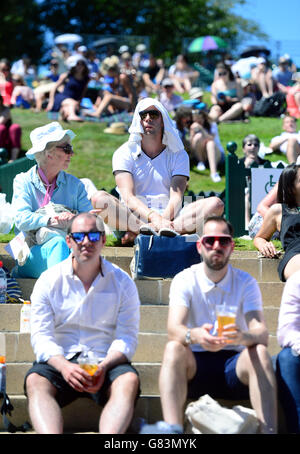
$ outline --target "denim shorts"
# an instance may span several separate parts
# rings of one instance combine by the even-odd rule
[[[195,375],[188,385],[188,397],[192,399],[197,399],[204,394],[208,394],[213,398],[220,398],[234,400],[245,399],[249,399],[249,388],[241,382],[237,376],[236,371],[236,364],[240,354],[240,352],[229,350],[223,350],[218,352],[193,352],[197,366],[197,370]]]
[[[64,379],[60,372],[46,362],[34,362],[32,367],[27,373],[24,380],[24,391],[26,396],[26,378],[32,373],[36,373],[44,377],[49,380],[49,382],[57,388],[56,400],[61,408],[62,408],[78,398],[83,397],[87,397],[92,399],[100,406],[104,406],[108,399],[108,390],[113,381],[121,375],[130,372],[134,372],[138,377],[138,373],[134,367],[129,362],[120,364],[107,371],[103,385],[97,393],[93,394],[85,392],[80,392],[71,387]],[[79,354],[77,354],[68,361],[76,362]],[[137,394],[137,398],[139,397],[140,389]]]

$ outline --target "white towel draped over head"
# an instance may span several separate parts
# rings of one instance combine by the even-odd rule
[[[162,115],[164,126],[164,132],[162,140],[162,143],[167,146],[172,152],[176,152],[184,149],[184,146],[178,132],[171,119],[167,111],[164,107],[158,100],[151,98],[144,98],[138,103],[136,107],[131,125],[129,129],[130,137],[129,135],[128,145],[132,152],[137,155],[140,153],[140,149],[142,137],[142,134],[144,134],[144,130],[141,123],[141,119],[139,113],[152,106],[156,107],[160,111]]]

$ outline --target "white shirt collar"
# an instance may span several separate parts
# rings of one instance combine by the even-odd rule
[[[217,283],[214,282],[209,279],[206,274],[204,270],[204,263],[202,262],[197,270],[197,271],[199,282],[200,287],[203,292],[203,293],[207,293],[216,287],[217,287],[221,288],[224,292],[229,293],[232,291],[232,268],[230,264],[228,266],[227,272],[223,279]]]

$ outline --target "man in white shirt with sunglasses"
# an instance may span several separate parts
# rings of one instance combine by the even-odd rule
[[[193,233],[201,231],[203,217],[213,213],[220,215],[224,212],[224,203],[216,196],[205,198],[200,197],[194,202],[188,197],[184,197],[190,173],[189,158],[182,141],[167,111],[158,100],[151,98],[144,98],[137,104],[129,131],[129,140],[119,147],[114,153],[112,161],[112,168],[120,200],[104,191],[97,191],[91,199],[93,206],[112,229],[122,232],[122,244],[131,244],[138,233],[159,233],[163,235],[172,236],[179,234]]]
[[[123,270],[100,257],[105,243],[105,231],[103,221],[97,215],[90,213],[83,213],[76,216],[71,220],[66,239],[68,245],[72,252],[66,260],[45,271],[37,281],[31,296],[32,309],[31,324],[31,341],[36,357],[36,361],[25,377],[25,392],[28,396],[29,412],[34,429],[38,433],[56,434],[63,432],[63,421],[61,409],[79,397],[89,397],[103,407],[99,423],[99,433],[125,433],[132,419],[135,404],[139,391],[139,380],[137,372],[131,365],[130,361],[136,351],[139,325],[139,299],[136,287],[131,278]],[[78,364],[78,355],[83,352],[96,356],[97,369],[93,377]]]
[[[165,348],[159,380],[161,400],[164,420],[153,426],[144,426],[141,433],[182,433],[184,408],[187,398],[197,400],[201,395],[208,394],[214,398],[226,398],[232,400],[250,399],[253,408],[256,412],[260,425],[260,433],[277,433],[276,382],[270,357],[267,351],[268,333],[263,317],[261,294],[256,280],[247,273],[231,266],[229,260],[234,248],[232,227],[223,217],[211,216],[204,221],[203,234],[197,243],[198,252],[202,255],[203,262],[186,269],[176,275],[171,284],[168,323],[169,340]],[[226,326],[222,334],[218,334],[216,306],[224,303],[237,307],[236,322]]]

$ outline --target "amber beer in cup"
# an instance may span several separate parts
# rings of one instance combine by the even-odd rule
[[[85,370],[85,371],[89,373],[89,375],[93,376],[97,370],[98,369],[98,365],[96,364],[94,364],[80,363],[80,367]]]
[[[91,353],[82,353],[78,358],[78,362],[81,368],[85,370],[89,375],[93,376],[97,370],[98,366],[99,360],[97,356]]]
[[[236,316],[237,308],[238,307],[225,304],[221,304],[223,305],[217,305],[216,307],[216,311],[218,326],[217,330],[218,334],[220,337],[223,335],[223,331],[225,326],[231,324],[235,324],[236,320]]]

